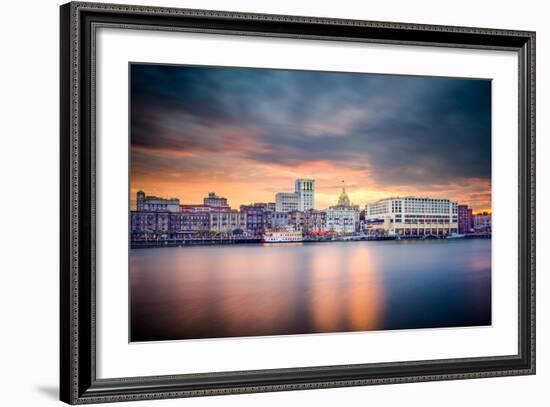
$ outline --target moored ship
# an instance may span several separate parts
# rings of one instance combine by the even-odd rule
[[[304,240],[302,232],[289,228],[290,229],[271,230],[264,233],[262,238],[262,242],[267,243],[274,243],[297,242],[301,242]]]

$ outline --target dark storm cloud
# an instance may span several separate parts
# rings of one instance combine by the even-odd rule
[[[342,167],[364,170],[380,184],[391,185],[445,183],[461,178],[490,178],[491,126],[491,81],[481,80],[270,70],[260,69],[135,65],[131,66],[131,143],[136,148],[190,153],[211,152],[231,152],[247,159],[268,164],[296,165],[316,161],[330,161]],[[147,166],[147,158],[143,156],[140,165]],[[156,160],[155,168],[163,164]]]

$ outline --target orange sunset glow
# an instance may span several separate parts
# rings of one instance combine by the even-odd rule
[[[410,196],[445,198],[468,205],[476,212],[491,211],[490,142],[490,81],[474,80],[248,69],[133,65],[131,83],[131,167],[130,193],[133,205],[137,191],[142,190],[149,195],[180,198],[180,204],[199,204],[210,191],[225,197],[231,207],[257,202],[274,202],[276,192],[293,192],[295,178],[315,179],[315,209],[324,209],[336,203],[344,181],[350,201],[361,206],[385,197]]]
[[[429,185],[419,191],[416,187],[378,185],[369,179],[368,174],[348,169],[338,169],[329,163],[318,162],[305,165],[299,168],[288,166],[247,163],[240,162],[241,166],[247,164],[248,171],[261,179],[242,179],[241,172],[231,173],[231,166],[214,178],[209,173],[202,176],[193,175],[186,178],[185,173],[167,173],[161,178],[152,174],[132,175],[131,188],[131,198],[135,199],[137,191],[142,190],[156,196],[180,198],[180,203],[193,204],[201,203],[208,192],[214,192],[227,198],[230,205],[237,208],[241,205],[256,202],[274,202],[276,192],[292,191],[294,180],[298,178],[311,178],[316,180],[316,209],[323,209],[335,204],[341,191],[342,185],[341,179],[345,180],[346,190],[352,202],[361,206],[386,197],[415,195],[444,198],[467,203],[474,208],[474,213],[491,211],[490,181],[481,179],[462,179],[453,184],[441,185]]]

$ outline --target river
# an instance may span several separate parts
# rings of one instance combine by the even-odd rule
[[[141,341],[359,331],[474,326],[491,325],[491,239],[456,239],[419,241],[375,241],[208,246],[137,249],[130,249],[130,333],[131,341]]]

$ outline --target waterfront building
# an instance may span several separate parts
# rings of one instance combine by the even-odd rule
[[[361,209],[359,213],[359,230],[363,232],[365,232],[367,231],[366,224],[366,211],[365,209]]]
[[[131,240],[138,240],[171,239],[181,239],[199,232],[205,232],[210,230],[210,217],[208,212],[181,212],[177,213],[165,212],[157,212],[131,211]]]
[[[306,217],[304,212],[296,210],[295,210],[288,213],[289,217],[289,226],[290,226],[295,230],[299,230],[301,231],[305,229]]]
[[[240,212],[245,216],[246,220],[247,227],[247,231],[252,234],[261,234],[263,231],[263,218],[262,216],[263,212],[262,208],[256,207],[253,205],[240,205]]]
[[[288,212],[284,212],[270,211],[267,216],[268,216],[268,227],[274,229],[278,229],[285,228],[289,225],[290,217]]]
[[[244,232],[246,229],[246,215],[239,212],[235,210],[226,210],[222,211],[213,211],[209,212],[209,229],[214,232],[221,233],[225,233],[229,232],[238,231]]]
[[[289,213],[289,225],[293,227],[296,230],[300,230],[306,234],[317,233],[326,231],[327,227],[327,212],[311,209],[306,211],[293,211]]]
[[[297,210],[302,211],[306,211],[314,208],[315,200],[315,181],[311,179],[295,179],[295,192],[280,192],[276,194],[276,212],[289,212]]]
[[[241,205],[240,209],[241,213],[245,217],[246,223],[246,228],[248,232],[257,235],[261,235],[265,229],[265,228],[269,227],[269,223],[270,215],[273,211],[273,203],[255,203],[250,205]]]
[[[213,206],[201,204],[186,204],[184,205],[180,205],[180,211],[183,212],[191,212],[196,213],[201,212],[206,213],[214,211],[227,211],[232,209],[228,206],[213,207]]]
[[[369,234],[393,236],[427,236],[431,235],[442,236],[458,232],[458,204],[447,199],[412,197],[396,197],[382,199],[374,203],[366,205],[365,225]]]
[[[179,199],[175,198],[171,198],[167,199],[153,196],[148,196],[142,191],[138,191],[136,195],[136,207],[137,211],[162,212],[180,212],[180,204]]]
[[[473,220],[472,209],[465,205],[458,205],[457,210],[458,208],[458,233],[463,234],[471,233],[474,227]]]
[[[194,235],[201,232],[205,232],[210,230],[210,212],[198,212],[188,211],[186,212],[174,213],[170,214],[170,237],[174,239],[182,239]]]
[[[131,211],[130,219],[131,231],[131,240],[148,240],[165,239],[169,238],[170,230],[170,212],[155,212],[135,211]]]
[[[305,212],[305,231],[308,233],[317,233],[326,231],[327,227],[327,212],[313,209],[311,209]]]
[[[358,205],[353,205],[350,200],[343,186],[337,205],[333,206],[330,206],[326,212],[326,230],[337,233],[346,234],[354,233],[358,230],[359,222],[359,215],[360,211]]]
[[[314,208],[315,181],[311,179],[295,179],[295,192],[298,196],[298,210],[302,211],[306,211]]]
[[[289,212],[299,210],[300,203],[300,199],[299,195],[295,192],[291,193],[285,192],[280,192],[275,195],[276,201],[276,212]]]
[[[483,212],[473,216],[473,225],[475,232],[487,233],[492,231],[492,214],[487,212]]]
[[[225,208],[229,209],[229,207],[227,203],[227,198],[218,196],[213,192],[209,192],[207,198],[206,196],[203,200],[204,205],[216,208]]]

